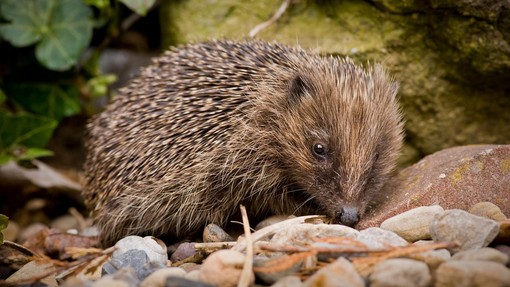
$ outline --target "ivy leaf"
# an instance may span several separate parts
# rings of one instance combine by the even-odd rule
[[[79,98],[79,93],[77,89],[73,87],[65,88],[56,85],[42,84],[19,84],[9,86],[5,89],[10,96],[10,99],[21,106],[26,110],[39,115],[44,115],[55,119],[59,121],[65,117],[66,117],[78,114],[81,110]]]
[[[44,148],[51,137],[58,123],[56,120],[46,117],[27,114],[20,114],[12,115],[5,112],[0,112],[0,154],[8,155],[8,151],[18,146],[26,146],[32,148]]]
[[[81,54],[91,40],[93,23],[91,9],[80,0],[32,0],[28,1],[12,0],[1,0],[0,5],[0,10],[9,23],[0,25],[0,34],[14,46],[22,47],[37,43],[36,50],[36,56],[39,62],[49,69],[60,71],[67,70],[77,62]]]
[[[93,22],[91,20],[92,12],[89,7],[79,0],[60,0],[54,7],[52,16],[52,20],[49,25],[49,30],[36,47],[36,57],[43,65],[50,69],[60,71],[67,70],[75,64],[84,50],[88,45],[91,39]]]
[[[3,0],[0,6],[0,10],[3,16],[7,20],[12,22],[10,23],[0,25],[0,34],[13,45],[17,47],[24,47],[38,42],[42,37],[42,35],[47,28],[52,2],[45,0],[22,1],[12,0]]]
[[[156,1],[157,0],[120,0],[120,2],[124,3],[126,6],[138,14],[142,16],[145,16],[149,9],[153,6]]]

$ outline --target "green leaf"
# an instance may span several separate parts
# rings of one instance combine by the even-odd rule
[[[54,155],[53,151],[40,148],[28,148],[20,155],[15,159],[20,160],[31,160],[37,158],[43,157],[52,156]]]
[[[32,0],[28,1],[10,0],[3,0],[0,4],[0,9],[1,13],[6,20],[11,21],[10,23],[0,25],[0,35],[16,47],[24,47],[38,42],[41,38],[47,26],[49,20],[51,8],[53,1],[43,0]]]
[[[106,8],[110,6],[110,1],[108,0],[84,0],[85,3],[89,5],[92,5],[101,10]]]
[[[13,45],[18,47],[30,45],[38,42],[36,49],[36,56],[39,62],[49,69],[60,71],[67,70],[77,62],[82,52],[88,45],[91,39],[93,22],[92,17],[92,9],[80,0],[1,0],[0,9],[10,23],[0,25],[0,34]]]
[[[0,165],[2,165],[12,160],[14,160],[14,157],[11,155],[5,154],[1,154],[0,152]]]
[[[81,110],[78,91],[75,87],[71,87],[64,89],[57,85],[41,84],[15,84],[7,87],[6,91],[10,95],[10,99],[21,106],[28,111],[40,115],[44,115],[56,119],[60,121],[65,117],[78,114]]]
[[[0,230],[1,230],[5,229],[8,225],[8,219],[10,219],[6,216],[2,214],[0,214]]]
[[[89,44],[92,34],[92,27],[93,23],[91,20],[92,12],[89,7],[79,0],[60,0],[53,10],[52,19],[49,26],[49,31],[36,47],[36,56],[39,61],[49,69],[60,71],[67,70],[75,64],[83,51]]]
[[[0,112],[0,154],[6,154],[5,151],[11,149],[16,146],[25,146],[30,148],[35,147],[41,148],[45,146],[51,137],[58,123],[56,120],[47,117],[25,114],[12,115],[5,112]]]
[[[6,98],[6,96],[4,92],[2,92],[4,91],[0,89],[0,104],[3,104],[5,102]]]
[[[145,16],[149,9],[153,6],[156,1],[157,0],[120,0],[120,2],[124,3],[126,6],[135,12],[140,15]]]

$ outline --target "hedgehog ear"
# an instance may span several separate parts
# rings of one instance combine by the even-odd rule
[[[293,104],[297,104],[301,102],[301,101],[309,91],[309,85],[307,84],[307,80],[304,76],[300,74],[296,74],[292,80],[290,82],[289,86],[288,103],[292,105]]]

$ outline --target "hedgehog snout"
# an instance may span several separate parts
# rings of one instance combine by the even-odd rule
[[[359,219],[359,209],[355,207],[345,206],[343,206],[337,214],[335,221],[347,226],[352,227],[358,223]]]

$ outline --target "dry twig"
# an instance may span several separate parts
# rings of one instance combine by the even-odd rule
[[[240,287],[249,287],[252,276],[253,254],[253,244],[251,238],[251,233],[247,214],[246,209],[243,205],[240,205],[245,237],[245,240],[247,245],[246,250],[246,256],[241,275],[240,279],[237,286]]]
[[[279,19],[284,13],[290,5],[290,4],[292,0],[284,0],[284,1],[279,8],[275,13],[269,20],[259,24],[252,29],[249,33],[249,37],[253,38],[261,31],[271,25]]]

